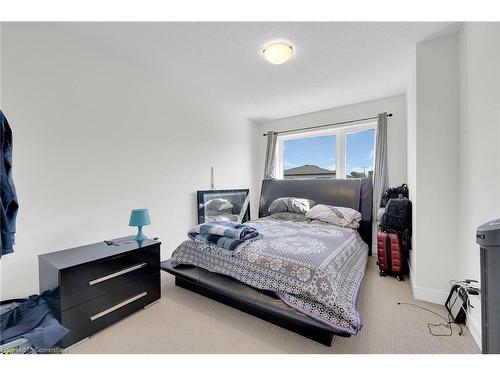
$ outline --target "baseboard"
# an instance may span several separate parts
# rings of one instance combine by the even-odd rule
[[[473,319],[468,318],[466,326],[474,339],[480,350],[481,350],[482,343],[481,338],[481,329],[482,328],[478,327],[478,323]]]
[[[444,305],[449,293],[436,290],[419,287],[412,286],[414,298],[420,300],[434,303]]]
[[[479,296],[470,296],[470,300],[472,307],[468,308],[466,325],[469,331],[470,332],[479,348],[481,349],[482,344],[481,335],[482,334],[481,327],[481,302]]]
[[[413,295],[416,300],[420,300],[438,304],[443,305],[445,304],[447,298],[449,293],[437,290],[420,287],[416,285],[413,272],[409,263],[410,279]]]

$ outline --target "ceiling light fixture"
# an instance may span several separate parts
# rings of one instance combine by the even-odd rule
[[[292,46],[286,43],[280,42],[276,42],[278,43],[273,43],[267,46],[263,51],[264,58],[271,64],[281,64],[287,61],[293,54],[293,50]]]

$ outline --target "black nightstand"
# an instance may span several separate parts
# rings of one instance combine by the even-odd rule
[[[62,340],[61,345],[64,349],[159,299],[161,294],[160,285],[160,248],[161,242],[153,240],[136,241],[134,235],[113,240],[113,244],[109,245],[104,242],[46,254],[39,256],[39,273],[40,293],[49,291],[50,297],[54,296],[52,305],[60,322],[70,331]]]

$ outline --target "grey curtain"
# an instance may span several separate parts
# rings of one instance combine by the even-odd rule
[[[275,161],[276,147],[277,133],[274,131],[269,131],[267,134],[267,143],[265,163],[264,179],[272,179],[276,178],[276,170]]]
[[[376,145],[375,162],[373,186],[373,217],[377,218],[378,211],[380,207],[382,195],[388,187],[388,177],[387,154],[387,113],[385,112],[378,115],[378,119],[376,137]]]

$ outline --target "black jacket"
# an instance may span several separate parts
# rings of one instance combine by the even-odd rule
[[[12,177],[12,132],[7,120],[1,110],[0,113],[0,123],[1,127],[0,136],[0,225],[0,256],[13,252],[14,238],[16,230],[16,219],[18,208],[18,203],[14,183]]]

